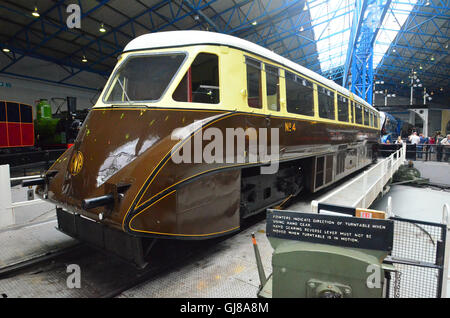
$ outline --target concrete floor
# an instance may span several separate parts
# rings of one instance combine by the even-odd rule
[[[414,161],[414,167],[419,170],[423,178],[429,178],[432,183],[440,184],[450,186],[450,162],[432,162],[418,161]]]
[[[266,274],[271,273],[271,255],[273,250],[269,243],[265,234],[265,221],[261,221],[238,234],[216,245],[206,256],[176,270],[160,276],[149,282],[126,291],[119,296],[123,298],[136,297],[203,298],[256,298],[259,284],[259,280],[250,233],[254,232],[258,243]]]
[[[20,226],[28,224],[32,224],[38,222],[46,221],[55,218],[56,212],[55,205],[49,203],[42,200],[40,203],[34,205],[14,208],[15,226]],[[11,188],[11,197],[13,203],[27,201],[27,188],[24,188],[19,185]]]

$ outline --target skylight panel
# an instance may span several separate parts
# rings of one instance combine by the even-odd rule
[[[307,2],[310,12],[312,25],[317,48],[318,56],[322,73],[340,66],[345,63],[346,55],[349,42],[352,14],[355,4],[355,0],[311,0]]]
[[[405,0],[400,3],[398,2],[392,3],[391,8],[388,12],[383,22],[382,27],[379,31],[375,42],[374,49],[374,58],[373,62],[374,68],[375,70],[381,61],[383,57],[386,53],[394,40],[406,21],[410,13],[416,4],[418,0]]]

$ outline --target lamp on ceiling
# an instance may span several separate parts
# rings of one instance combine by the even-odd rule
[[[84,63],[87,63],[88,61],[86,57],[84,55],[81,61]]]
[[[32,13],[33,16],[37,18],[41,16],[40,15],[38,11],[36,4],[34,10]]]
[[[106,31],[106,27],[105,29],[103,22],[100,26],[99,30],[101,33],[105,33]]]

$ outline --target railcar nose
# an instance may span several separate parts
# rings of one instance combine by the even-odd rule
[[[55,164],[51,169],[58,172],[47,185],[41,186],[38,194],[48,194],[48,199],[63,206],[69,210],[95,220],[102,220],[122,228],[124,217],[142,193],[145,182],[176,144],[179,140],[172,140],[171,135],[173,131],[192,123],[197,119],[208,118],[212,115],[195,112],[182,113],[165,109],[125,108],[94,108],[89,114],[74,144]]]

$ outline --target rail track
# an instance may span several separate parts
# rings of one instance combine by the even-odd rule
[[[6,278],[10,277],[23,271],[36,266],[51,262],[59,257],[78,251],[81,247],[81,244],[77,244],[72,246],[55,251],[49,252],[45,254],[41,255],[28,259],[0,268],[0,280]]]
[[[0,294],[4,297],[68,297],[111,298],[119,296],[126,291],[141,284],[150,282],[159,276],[197,261],[208,255],[218,243],[227,240],[230,236],[226,236],[206,241],[180,241],[164,240],[158,241],[150,254],[150,261],[148,266],[143,269],[139,269],[124,261],[84,244],[79,244],[51,253],[37,257],[0,269]],[[76,264],[80,266],[81,272],[81,289],[68,289],[66,282],[69,274],[66,270],[69,264]],[[264,219],[264,215],[260,214],[245,221],[242,228],[243,230]],[[35,286],[30,281],[37,282]]]

